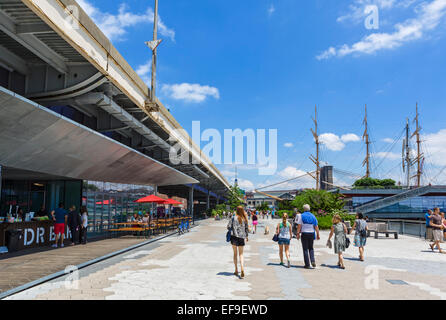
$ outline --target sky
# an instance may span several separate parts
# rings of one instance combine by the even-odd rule
[[[366,103],[371,144],[371,169],[373,178],[390,178],[405,183],[401,164],[403,131],[408,118],[413,133],[416,102],[419,106],[423,150],[425,157],[423,183],[446,184],[446,58],[446,0],[348,0],[344,1],[252,0],[237,1],[209,0],[159,0],[159,37],[164,40],[158,48],[157,81],[157,96],[186,130],[191,134],[193,121],[200,121],[201,129],[216,129],[223,135],[225,129],[277,130],[277,171],[272,175],[259,175],[259,165],[237,164],[238,185],[248,191],[305,175],[315,169],[309,157],[316,152],[312,133],[314,109],[317,104],[322,163],[335,166],[335,185],[350,185],[365,173],[362,163],[366,154],[362,137],[364,130],[363,122]],[[151,53],[143,43],[152,39],[154,1],[128,0],[77,0],[145,82],[150,83]],[[307,175],[303,178],[275,186],[268,189],[288,189],[314,186],[314,180]],[[216,165],[231,183],[235,180],[235,165]]]

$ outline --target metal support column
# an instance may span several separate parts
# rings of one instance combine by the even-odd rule
[[[1,206],[1,202],[2,186],[2,167],[0,164],[0,204]],[[8,249],[5,245],[4,247],[0,247],[0,253],[7,253],[8,251]]]
[[[154,217],[157,213],[157,205],[156,203],[152,203],[152,209],[153,215]],[[154,187],[154,195],[157,196],[158,194],[158,187],[156,184]]]
[[[208,190],[207,194],[206,207],[208,211],[210,208],[210,194]]]
[[[194,202],[193,198],[194,194],[194,188],[192,185],[189,190],[189,195],[188,206],[189,214],[191,215],[192,219],[192,220],[193,225],[195,221],[194,220]]]

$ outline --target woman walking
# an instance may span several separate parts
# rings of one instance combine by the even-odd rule
[[[287,260],[287,266],[289,269],[291,265],[290,262],[290,256],[289,249],[292,232],[292,227],[290,223],[288,221],[288,217],[287,213],[283,213],[283,221],[277,225],[276,232],[278,236],[279,251],[280,261],[280,265],[284,266],[283,257],[283,251],[285,247],[285,253]]]
[[[333,226],[331,227],[331,231],[328,240],[329,243],[334,233],[335,236],[334,241],[334,248],[335,254],[338,254],[338,265],[341,269],[345,269],[344,261],[343,257],[343,253],[346,249],[346,236],[348,232],[346,227],[339,215],[335,215],[333,218]]]
[[[237,209],[236,214],[230,221],[227,227],[231,232],[231,242],[233,250],[233,259],[235,267],[234,275],[238,276],[238,257],[240,261],[241,271],[240,279],[244,279],[244,261],[243,252],[245,244],[245,240],[248,241],[248,221],[247,216],[242,206],[238,206]]]
[[[364,219],[362,213],[357,213],[355,222],[351,231],[355,230],[354,245],[356,247],[358,247],[359,251],[359,257],[360,261],[364,261],[364,248],[366,244],[367,238],[367,229],[368,231],[367,223]]]
[[[87,242],[87,238],[88,220],[88,211],[86,207],[87,206],[82,206],[80,211],[81,215],[81,223],[82,221],[81,230],[81,242],[84,246]]]
[[[253,234],[257,233],[256,232],[257,227],[258,223],[258,219],[257,212],[253,212],[252,217],[253,230]]]

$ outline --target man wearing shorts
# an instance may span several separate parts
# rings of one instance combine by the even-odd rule
[[[436,245],[440,253],[443,253],[441,249],[440,244],[443,240],[443,229],[444,229],[442,216],[441,217],[439,208],[435,208],[432,217],[430,221],[430,225],[433,229],[433,235],[434,243],[429,245],[433,252]]]
[[[59,239],[61,239],[61,247],[64,247],[65,229],[65,227],[67,223],[67,219],[68,217],[67,212],[64,208],[64,207],[63,203],[60,203],[58,208],[51,212],[52,217],[55,222],[54,229],[55,235],[56,233],[55,244],[51,247],[56,248],[57,248]]]

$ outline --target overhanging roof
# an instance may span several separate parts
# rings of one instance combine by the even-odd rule
[[[0,164],[8,167],[39,172],[76,179],[143,185],[172,185],[198,183],[198,181],[149,157],[92,130],[45,108],[0,86]]]

